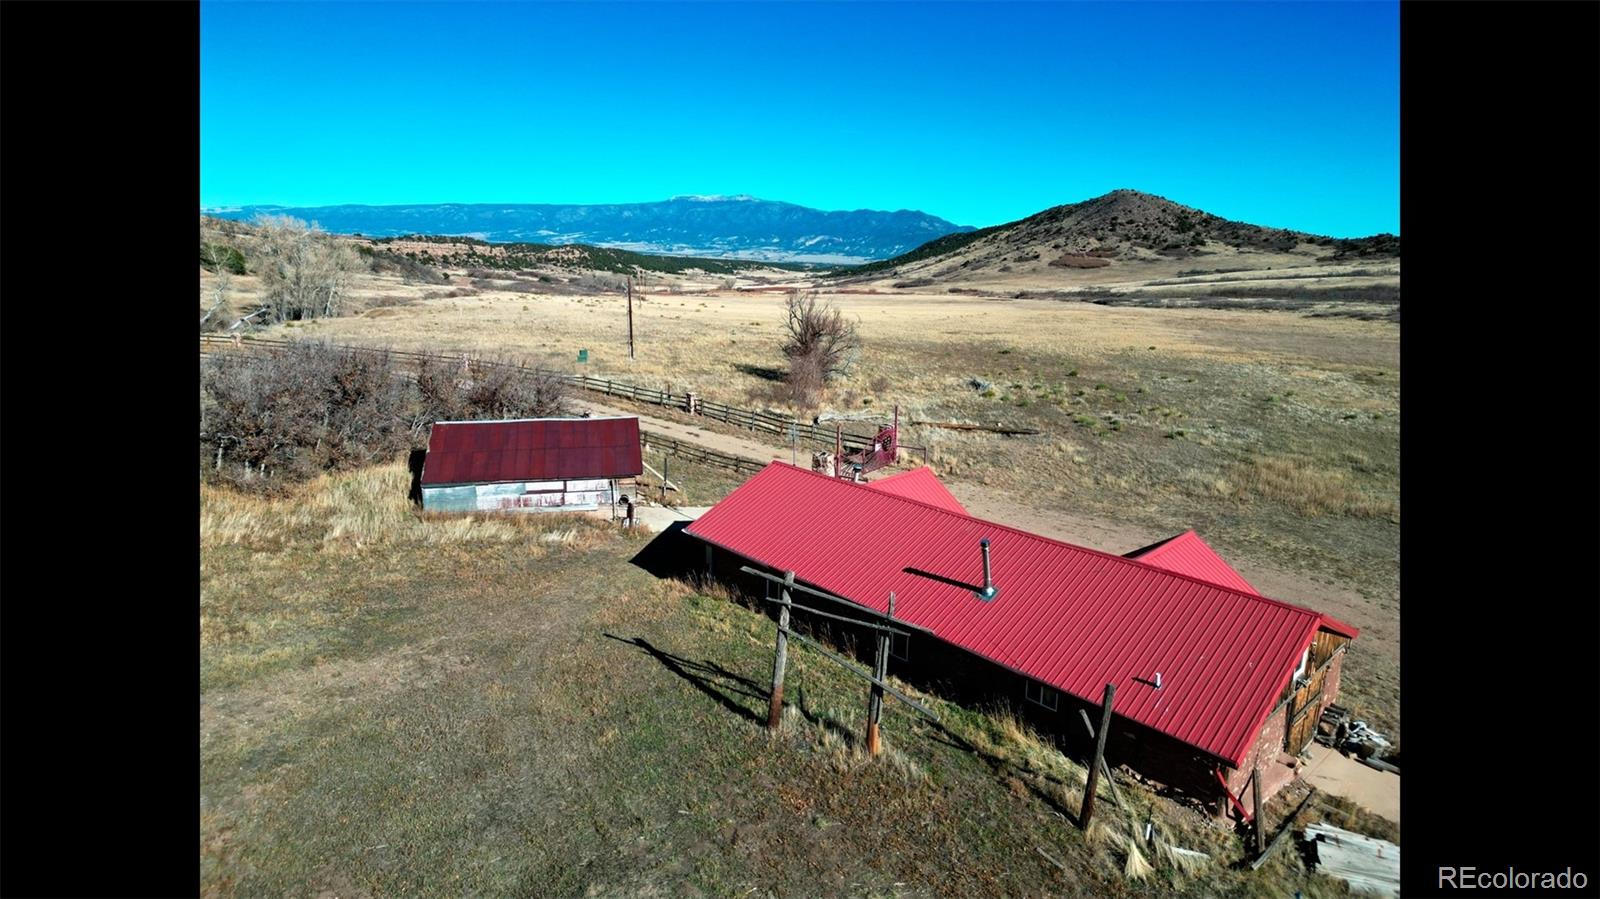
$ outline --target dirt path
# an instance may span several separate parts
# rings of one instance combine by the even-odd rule
[[[1174,535],[1116,521],[1074,514],[1058,509],[1040,509],[996,489],[949,479],[945,484],[972,515],[1074,544],[1119,555]],[[1355,590],[1319,582],[1302,575],[1259,563],[1245,556],[1228,560],[1263,594],[1305,604],[1361,627],[1369,624],[1371,605]],[[584,399],[574,399],[573,405],[600,415],[637,415],[644,430],[757,461],[789,460],[789,451],[749,438],[718,433],[683,423],[597,403]]]

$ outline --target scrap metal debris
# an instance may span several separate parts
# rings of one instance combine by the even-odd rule
[[[1399,897],[1400,851],[1396,844],[1355,833],[1324,823],[1308,825],[1305,831],[1305,838],[1319,871],[1346,881],[1352,891],[1384,896]]]

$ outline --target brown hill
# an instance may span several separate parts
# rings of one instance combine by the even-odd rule
[[[850,270],[845,276],[920,276],[936,280],[957,279],[1008,272],[1106,268],[1128,263],[1170,261],[1205,256],[1254,257],[1264,265],[1297,256],[1307,265],[1369,257],[1398,258],[1399,238],[1388,234],[1358,239],[1340,239],[1231,221],[1160,197],[1131,190],[1118,190],[1083,202],[1054,207],[1013,223],[942,238],[895,258]]]

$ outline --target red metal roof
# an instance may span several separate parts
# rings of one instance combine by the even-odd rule
[[[1190,576],[1253,595],[1261,594],[1240,575],[1191,529],[1180,534],[1130,553],[1125,556],[1174,572]]]
[[[589,418],[554,418],[461,422],[436,422],[432,428],[421,481],[424,486],[451,484],[633,477],[643,472],[638,419],[634,417]]]
[[[1105,682],[1116,684],[1114,712],[1200,749],[1237,768],[1323,618],[1318,613],[1128,559],[1068,544],[775,461],[686,528],[688,533],[777,571],[794,570],[798,580],[882,612],[895,591],[897,618],[1010,669],[1091,702],[1099,702]],[[982,581],[979,540],[990,539],[993,580],[1000,594],[987,604],[973,596]],[[1158,671],[1163,677],[1159,691],[1151,682]]]
[[[868,483],[869,487],[884,492],[936,506],[965,516],[967,511],[942,483],[928,466],[924,466],[913,470],[899,473]]]

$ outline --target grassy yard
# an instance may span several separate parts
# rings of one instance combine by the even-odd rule
[[[1343,885],[1307,872],[1291,850],[1253,874],[1227,867],[1244,854],[1238,836],[1124,783],[1136,810],[1120,814],[1106,796],[1087,836],[1068,820],[1081,799],[1083,771],[1002,713],[959,708],[928,697],[945,727],[927,725],[890,699],[885,719],[886,755],[870,762],[854,744],[865,700],[861,685],[805,648],[792,652],[788,721],[778,736],[763,729],[773,630],[770,620],[720,595],[655,577],[630,562],[650,538],[583,517],[428,518],[405,502],[409,475],[401,464],[319,479],[274,500],[201,487],[201,876],[205,895],[394,895],[693,896],[1168,895],[1181,888],[1218,896],[1342,895]],[[1143,879],[1129,879],[1126,832],[1149,816],[1181,845],[1211,853],[1214,864],[1188,873],[1147,845],[1141,855],[1153,868]],[[1339,823],[1372,828],[1376,823],[1336,808]]]

